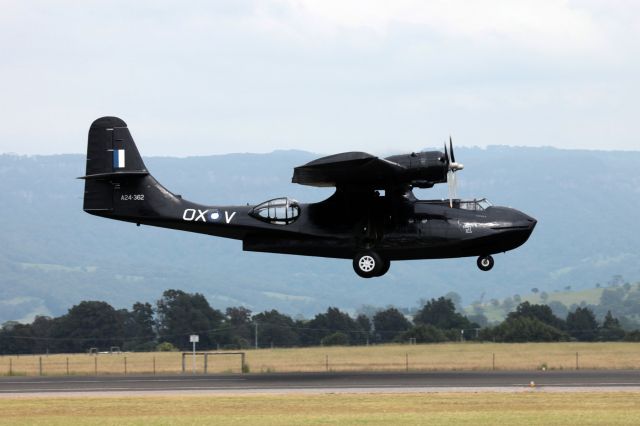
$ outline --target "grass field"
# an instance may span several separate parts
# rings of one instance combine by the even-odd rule
[[[494,393],[382,394],[270,395],[144,397],[94,397],[78,398],[56,397],[0,398],[0,424],[23,425],[118,425],[123,424],[146,425],[181,425],[202,424],[249,425],[366,424],[371,425],[406,424],[533,425],[637,425],[640,418],[640,394],[616,392],[608,393],[543,393],[533,391],[521,393]]]
[[[498,370],[531,369],[576,369],[576,352],[580,369],[640,369],[640,343],[539,343],[517,344],[467,343],[448,343],[421,345],[387,345],[351,347],[329,347],[246,350],[246,361],[251,372],[376,371],[428,370],[490,370],[494,368]],[[71,374],[124,374],[126,369],[126,374],[157,373],[179,373],[182,369],[182,354],[174,352],[159,352],[155,353],[134,353],[89,355],[85,354],[9,356],[0,356],[0,375],[39,375],[41,362],[43,375],[60,375]],[[241,372],[240,356],[235,355],[209,357],[208,373]],[[197,372],[203,372],[203,357],[197,357]],[[186,371],[192,370],[192,359],[190,355],[186,359]]]

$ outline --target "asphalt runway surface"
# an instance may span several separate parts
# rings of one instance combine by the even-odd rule
[[[140,395],[206,393],[221,394],[256,393],[369,393],[428,392],[468,392],[499,391],[506,392],[531,390],[566,391],[640,391],[640,370],[594,370],[554,371],[464,371],[442,372],[310,373],[295,373],[196,375],[77,376],[35,377],[0,377],[0,396],[104,395],[136,394]]]

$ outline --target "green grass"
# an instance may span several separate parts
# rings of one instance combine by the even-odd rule
[[[352,424],[383,425],[394,424],[545,425],[636,425],[640,416],[640,394],[628,392],[596,393],[546,393],[535,391],[516,393],[365,394],[281,395],[188,396],[162,397],[93,397],[79,398],[57,397],[20,397],[0,399],[0,425],[130,425],[189,425],[202,424],[247,425],[283,425]]]

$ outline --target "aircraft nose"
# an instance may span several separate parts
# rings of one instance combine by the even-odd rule
[[[528,227],[530,231],[533,231],[537,223],[537,220],[525,214],[523,214],[524,216],[524,222]]]

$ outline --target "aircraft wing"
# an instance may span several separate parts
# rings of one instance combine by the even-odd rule
[[[395,162],[380,158],[364,152],[347,152],[321,158],[295,168],[292,180],[293,183],[318,187],[359,186],[370,188],[383,188],[391,182],[398,181],[408,168]]]

